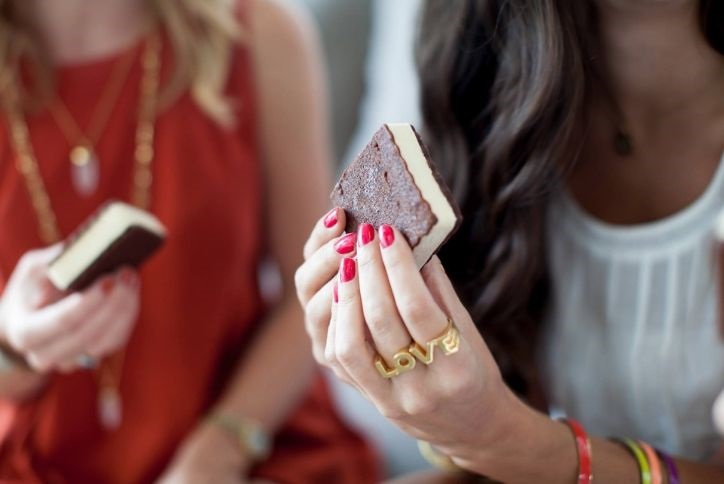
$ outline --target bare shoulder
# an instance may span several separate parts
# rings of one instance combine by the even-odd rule
[[[299,4],[283,0],[250,0],[249,17],[252,49],[256,54],[258,63],[274,63],[283,60],[313,61],[313,57],[317,55],[318,43],[319,43],[313,21],[308,12]]]
[[[330,146],[326,88],[326,72],[314,23],[302,9],[282,0],[249,0],[247,15],[249,30],[249,44],[255,81],[260,144],[265,172],[271,249],[283,270],[290,278],[299,262],[298,257],[309,229],[327,204],[326,194],[329,187]],[[298,252],[288,247],[300,247]]]
[[[309,120],[317,115],[318,109],[323,109],[326,97],[326,84],[325,69],[315,25],[309,14],[301,7],[287,0],[250,0],[248,15],[249,23],[249,43],[262,114],[271,114],[280,117],[295,114]],[[269,128],[275,130],[279,129],[279,124],[266,115],[267,120],[273,123]]]
[[[249,39],[260,115],[262,140],[266,144],[267,164],[288,163],[289,153],[282,153],[279,147],[271,149],[272,145],[278,145],[278,139],[285,139],[289,150],[295,149],[297,153],[310,160],[328,160],[318,147],[326,145],[326,73],[315,26],[309,15],[302,8],[287,0],[250,0],[248,14],[250,35]]]

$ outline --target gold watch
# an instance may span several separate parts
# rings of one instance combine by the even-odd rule
[[[264,430],[261,425],[252,420],[234,417],[227,414],[219,413],[213,413],[209,416],[209,420],[234,438],[241,452],[249,457],[256,462],[265,460],[270,455],[272,446],[270,437]]]

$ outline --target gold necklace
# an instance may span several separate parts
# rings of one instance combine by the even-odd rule
[[[95,147],[101,136],[116,105],[122,89],[128,77],[135,58],[135,49],[132,49],[123,57],[117,61],[115,67],[107,80],[106,85],[94,110],[86,130],[82,129],[61,98],[57,96],[50,107],[50,112],[71,147],[69,156],[73,186],[78,194],[85,197],[92,195],[98,187],[100,164]]]
[[[154,32],[147,40],[142,57],[142,77],[140,83],[140,93],[138,122],[135,134],[135,144],[133,176],[130,199],[133,204],[146,210],[150,204],[150,191],[153,179],[151,167],[154,156],[154,149],[153,145],[161,62],[160,58],[162,43],[158,32]],[[61,240],[61,234],[30,140],[27,123],[20,107],[18,80],[13,83],[5,83],[2,95],[3,106],[9,123],[12,142],[16,153],[16,167],[24,179],[37,219],[40,238],[46,244],[50,245]],[[107,429],[115,429],[120,425],[122,418],[122,403],[119,390],[125,351],[121,351],[102,362],[97,371],[98,397],[98,414],[101,424]]]

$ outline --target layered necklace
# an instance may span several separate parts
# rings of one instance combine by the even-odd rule
[[[132,184],[129,196],[135,206],[145,209],[149,208],[152,182],[152,162],[154,158],[154,133],[160,75],[162,42],[158,32],[154,32],[146,40],[141,59],[142,69],[137,127],[135,133],[135,145]],[[49,245],[60,241],[62,237],[30,139],[28,126],[21,107],[19,79],[5,83],[2,95],[3,106],[9,123],[11,139],[15,152],[15,164],[25,183],[37,219],[39,235],[42,241]],[[80,181],[76,187],[83,196],[86,189],[95,188],[97,181],[98,160],[96,154],[95,145],[112,110],[111,101],[102,101],[93,118],[98,120],[84,133],[80,130],[65,106],[57,102],[51,110],[58,124],[71,127],[65,136],[78,142],[70,151],[70,160],[74,170],[96,170],[95,174],[84,173],[75,175]],[[124,360],[124,350],[105,359],[95,371],[98,393],[98,418],[103,427],[110,430],[120,426],[122,419],[122,402],[120,392],[120,384]],[[136,55],[129,54],[127,58],[121,59],[111,82],[103,99],[117,99]]]
[[[60,97],[56,97],[50,108],[50,112],[71,147],[68,155],[71,169],[71,179],[76,193],[84,198],[90,196],[97,190],[99,179],[99,161],[96,146],[107,125],[120,96],[123,87],[128,77],[135,58],[135,51],[131,50],[117,62],[106,83],[105,88],[101,94],[86,129],[82,129]]]

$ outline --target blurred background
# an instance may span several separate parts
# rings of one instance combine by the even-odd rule
[[[357,155],[380,125],[386,122],[409,122],[419,127],[421,123],[418,102],[418,85],[414,59],[414,43],[421,0],[290,0],[305,5],[314,17],[321,36],[328,69],[335,160],[339,171]],[[389,477],[430,467],[419,455],[415,440],[398,430],[379,415],[378,411],[354,390],[330,374],[328,379],[339,408],[345,419],[375,444]]]

